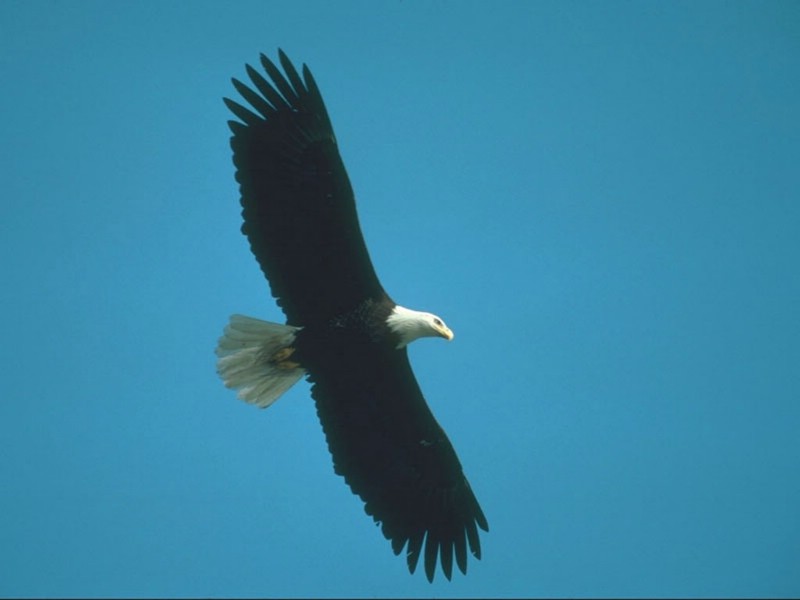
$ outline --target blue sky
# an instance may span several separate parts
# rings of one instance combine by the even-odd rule
[[[800,592],[800,77],[800,5],[794,2],[292,2],[5,2],[0,3],[0,140],[3,216],[0,220],[2,363],[0,390],[0,595],[48,596],[797,596]],[[457,334],[454,343],[423,339],[411,348],[412,363],[431,407],[455,446],[492,529],[483,539],[484,558],[450,582],[409,575],[333,468],[305,381],[264,412],[236,400],[215,375],[213,348],[230,312],[277,320],[282,318],[242,235],[223,96],[235,94],[229,79],[279,48],[312,68],[327,104],[359,204],[362,227],[383,284],[399,303],[441,314]]]

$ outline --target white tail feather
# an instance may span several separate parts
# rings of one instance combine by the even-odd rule
[[[215,352],[218,357],[217,371],[227,388],[237,389],[237,396],[246,402],[265,408],[273,403],[305,374],[302,368],[286,368],[285,364],[280,367],[272,360],[276,353],[285,348],[292,347],[298,327],[268,322],[238,314],[231,316],[219,341]]]

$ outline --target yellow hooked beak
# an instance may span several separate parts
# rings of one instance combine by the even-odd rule
[[[453,341],[454,336],[453,332],[445,325],[443,324],[440,326],[438,325],[435,327],[437,331],[441,336],[449,341]]]

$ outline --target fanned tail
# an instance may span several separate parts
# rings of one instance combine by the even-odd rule
[[[215,352],[218,357],[217,370],[226,387],[237,390],[237,396],[241,399],[264,409],[273,403],[305,374],[304,369],[291,360],[296,333],[301,328],[264,321],[242,315],[235,314],[231,316],[222,336],[219,340]]]

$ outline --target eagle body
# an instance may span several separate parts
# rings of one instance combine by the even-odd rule
[[[270,81],[250,66],[245,67],[255,90],[234,79],[233,84],[251,108],[225,98],[225,102],[240,121],[229,121],[236,177],[240,187],[244,234],[287,320],[285,325],[233,314],[217,346],[217,369],[226,386],[236,389],[240,398],[262,408],[270,405],[301,378],[307,377],[335,470],[365,503],[365,510],[378,524],[397,555],[405,549],[408,568],[412,574],[423,554],[426,576],[432,582],[438,562],[447,579],[451,577],[453,561],[466,574],[468,549],[476,559],[481,555],[478,527],[488,532],[488,523],[470,487],[453,446],[431,412],[415,378],[407,354],[407,345],[420,337],[454,338],[450,330],[438,316],[400,306],[383,290],[371,262],[358,222],[354,196],[321,95],[309,70],[304,64],[302,78],[284,53],[279,51],[281,70],[262,54],[261,63]]]

